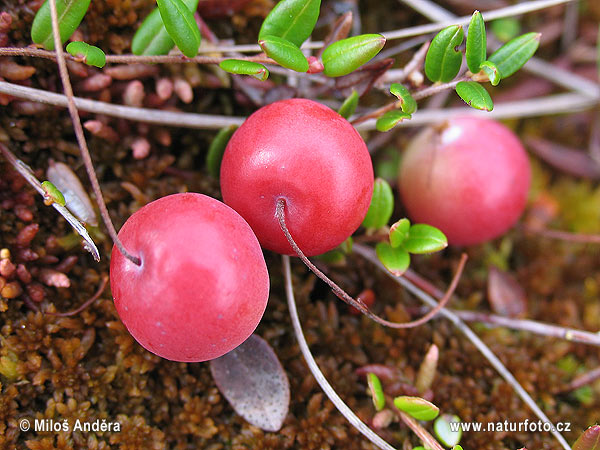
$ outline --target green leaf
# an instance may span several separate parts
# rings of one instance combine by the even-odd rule
[[[581,434],[573,445],[571,450],[600,450],[600,425],[597,424],[590,427]]]
[[[394,398],[394,405],[400,410],[410,415],[418,420],[423,420],[427,421],[432,420],[438,416],[439,412],[439,408],[433,404],[422,398],[418,397],[404,396]]]
[[[175,43],[168,33],[164,25],[158,8],[155,8],[146,18],[142,23],[136,32],[132,40],[131,48],[133,53],[137,55],[166,55],[175,45]],[[197,8],[199,0],[182,0],[191,12],[194,12]]]
[[[462,429],[458,427],[457,431],[453,431],[449,423],[460,423],[461,421],[459,417],[455,415],[443,414],[436,419],[433,425],[434,432],[443,445],[450,447],[456,446],[460,442],[462,435]]]
[[[394,248],[386,242],[379,242],[376,246],[376,253],[380,261],[390,272],[396,276],[401,276],[408,268],[410,264],[410,256],[408,252],[402,248]]]
[[[299,72],[307,72],[309,68],[308,61],[300,49],[293,43],[285,39],[280,38],[276,36],[264,36],[258,43],[266,54],[282,66]]]
[[[514,18],[501,18],[491,22],[491,29],[494,34],[500,41],[505,42],[509,41],[515,37],[520,33],[521,27],[519,20]]]
[[[481,71],[483,71],[487,76],[492,86],[497,86],[501,80],[502,76],[498,68],[493,62],[489,61],[484,61],[480,66]]]
[[[479,11],[475,11],[472,16],[468,30],[466,45],[466,59],[469,70],[474,74],[479,72],[481,63],[486,60],[486,32],[483,17]]]
[[[503,79],[509,77],[521,68],[534,54],[538,47],[541,34],[532,32],[513,39],[501,47],[487,59],[496,65]]]
[[[66,50],[72,55],[77,58],[81,58],[85,64],[101,68],[106,64],[106,57],[103,51],[99,48],[80,41],[76,41],[68,44]]]
[[[362,224],[366,228],[379,228],[385,226],[388,222],[393,212],[394,206],[394,198],[392,190],[389,184],[384,179],[377,178],[374,182],[374,187],[370,205]]]
[[[376,411],[381,411],[385,406],[385,398],[382,386],[380,381],[378,377],[373,373],[367,373],[367,380],[369,389],[373,402]]]
[[[395,248],[399,247],[405,242],[409,235],[410,226],[410,222],[407,218],[403,218],[392,225],[390,229],[389,236],[391,246]]]
[[[350,236],[341,244],[340,244],[338,248],[340,248],[342,252],[346,254],[350,254],[352,253],[353,245],[353,240],[351,236]]]
[[[455,444],[454,448],[453,446],[451,450],[463,450],[462,446],[457,444],[456,446]]]
[[[277,4],[267,16],[263,22],[258,37],[259,41],[264,39],[268,36],[275,36],[289,41],[298,47],[311,35],[319,16],[321,0],[282,0]]]
[[[447,247],[448,243],[446,236],[438,229],[432,226],[425,224],[418,224],[410,226],[409,235],[404,244],[404,248],[409,252],[415,254],[423,254],[435,252],[443,249]]]
[[[62,193],[54,184],[49,181],[45,181],[41,183],[43,191],[45,192],[44,197],[45,199],[58,204],[65,207],[66,201]]]
[[[56,6],[58,18],[60,39],[63,44],[70,38],[81,22],[90,5],[90,0],[56,0]],[[46,0],[36,14],[31,29],[31,36],[34,43],[42,45],[47,50],[55,50],[49,1],[50,0]]]
[[[459,71],[462,61],[462,53],[455,49],[462,44],[464,38],[464,34],[462,26],[454,25],[445,28],[438,33],[434,38],[428,50],[425,61],[425,72],[430,81],[435,82],[448,82],[455,78]]]
[[[393,83],[390,87],[390,92],[400,100],[401,104],[402,111],[408,114],[413,114],[416,110],[417,104],[407,88],[401,84],[397,83]]]
[[[269,77],[269,72],[265,66],[261,64],[244,60],[232,59],[228,59],[221,62],[219,65],[224,71],[231,73],[245,75],[249,75],[261,81],[265,81]]]
[[[341,106],[338,111],[341,116],[347,119],[354,114],[358,104],[359,98],[357,91],[353,89],[351,95],[346,98]]]
[[[483,86],[474,81],[462,81],[457,84],[456,89],[457,94],[470,106],[476,109],[488,111],[493,110],[493,102],[489,94]]]
[[[193,14],[182,0],[157,0],[158,8],[165,28],[173,41],[185,56],[192,58],[197,55],[201,40],[200,31],[196,22]]]
[[[381,132],[385,132],[390,130],[396,126],[399,123],[405,119],[409,119],[413,116],[404,112],[397,110],[393,110],[387,112],[382,116],[377,119],[376,124],[376,129]]]
[[[315,257],[329,265],[341,265],[345,263],[346,259],[345,254],[339,250],[335,249],[324,253]]]
[[[220,172],[220,168],[224,152],[229,141],[234,132],[236,131],[237,127],[236,125],[231,125],[220,130],[210,144],[206,159],[206,166],[209,174],[215,178],[219,178]]]
[[[325,75],[332,77],[337,77],[349,74],[378,54],[385,44],[386,40],[381,34],[365,34],[348,38],[335,42],[327,47],[322,54],[322,59]]]

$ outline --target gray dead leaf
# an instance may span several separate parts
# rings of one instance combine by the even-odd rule
[[[497,314],[508,317],[515,317],[525,314],[527,307],[527,301],[525,291],[513,276],[506,272],[502,271],[494,266],[491,266],[489,271],[487,288],[488,292],[488,297],[492,310]]]
[[[251,424],[267,431],[279,431],[288,412],[290,399],[289,380],[275,353],[266,341],[256,335],[252,335],[240,346],[228,353],[210,362],[211,371],[216,384],[220,391],[236,412]]]

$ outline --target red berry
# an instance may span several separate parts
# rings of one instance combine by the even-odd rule
[[[403,157],[399,175],[399,187],[403,203],[412,221],[425,223],[441,228],[451,244],[466,245],[480,243],[496,237],[507,231],[519,218],[525,207],[530,184],[531,172],[529,161],[525,151],[515,134],[499,122],[477,117],[461,117],[450,120],[438,127],[426,129],[413,139]]]
[[[302,251],[309,256],[321,254],[334,248],[350,236],[360,225],[369,207],[373,188],[373,171],[370,156],[363,140],[351,124],[334,111],[316,102],[305,99],[292,99],[273,103],[260,109],[250,116],[234,134],[227,146],[221,166],[221,187],[224,201],[247,220],[263,246],[279,253],[294,254],[282,231],[275,215],[277,199],[283,198],[286,203],[286,219],[289,230]]]
[[[269,279],[263,255],[257,239],[248,224],[228,206],[214,199],[200,194],[186,193],[163,197],[146,205],[130,217],[120,231],[119,236],[127,250],[141,259],[139,266],[124,257],[117,248],[113,247],[110,271],[111,287],[117,312],[131,334],[146,349],[166,359],[185,362],[197,362],[216,358],[234,349],[252,334],[264,313],[269,293]]]

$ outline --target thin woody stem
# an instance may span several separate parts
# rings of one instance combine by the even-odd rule
[[[294,251],[309,269],[330,287],[336,296],[355,308],[379,324],[392,328],[413,328],[424,324],[433,318],[449,301],[457,285],[465,265],[467,258],[466,254],[462,254],[457,270],[451,283],[444,297],[435,308],[433,308],[421,318],[410,322],[400,323],[388,321],[371,312],[367,306],[360,299],[356,299],[346,293],[343,289],[330,279],[313,264],[306,256],[299,247],[289,232],[285,219],[285,200],[279,198],[276,205],[276,213],[280,226],[290,245]]]
[[[90,180],[100,211],[102,218],[113,241],[119,250],[124,256],[135,264],[140,266],[141,262],[139,257],[132,255],[126,250],[118,237],[102,195],[102,193],[93,165],[81,123],[77,108],[74,101],[74,96],[62,48],[62,44],[59,32],[59,28],[58,17],[56,9],[56,0],[50,0],[50,7],[52,22],[54,42],[59,71],[65,94],[67,98],[67,105],[72,121],[76,137],[79,145],[81,156]]]

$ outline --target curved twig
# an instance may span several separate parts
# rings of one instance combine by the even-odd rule
[[[400,323],[389,321],[371,312],[364,302],[349,295],[345,291],[322,272],[309,260],[296,243],[288,230],[285,219],[285,199],[277,199],[276,214],[281,228],[293,250],[308,268],[331,288],[335,295],[367,316],[374,321],[384,326],[397,329],[413,328],[424,324],[433,318],[449,301],[457,285],[465,265],[467,259],[467,255],[463,253],[460,260],[459,265],[448,290],[438,305],[422,317],[416,320],[410,322]]]
[[[104,275],[100,284],[95,294],[76,309],[71,311],[65,312],[45,312],[44,314],[46,315],[62,317],[67,317],[75,315],[79,313],[84,310],[93,303],[101,296],[105,289],[108,281],[108,276]]]

